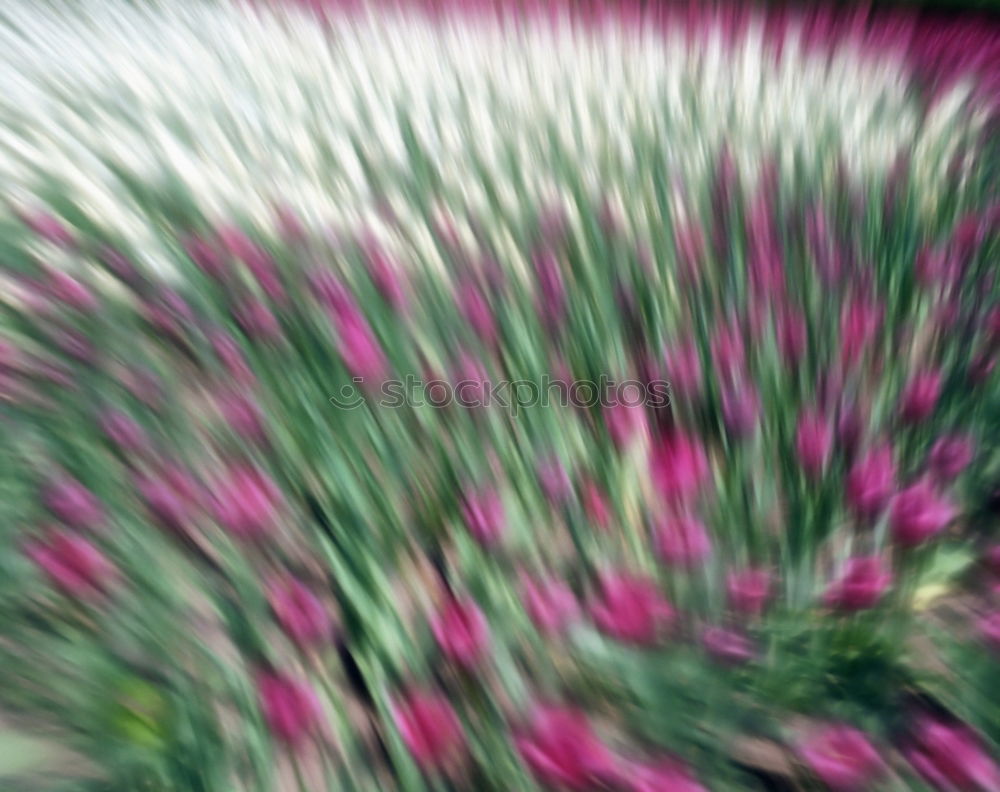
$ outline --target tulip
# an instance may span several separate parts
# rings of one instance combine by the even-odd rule
[[[676,434],[666,438],[654,447],[651,454],[651,473],[654,483],[667,501],[676,504],[688,503],[697,497],[710,473],[707,455],[699,440],[692,436],[681,434]]]
[[[557,635],[562,633],[579,612],[579,607],[572,589],[562,581],[552,578],[534,579],[522,574],[521,585],[521,600],[529,617],[540,633],[548,635]]]
[[[62,221],[50,213],[42,211],[31,213],[20,213],[20,219],[29,229],[44,240],[60,247],[71,248],[75,246],[75,240],[71,232]]]
[[[813,735],[798,748],[801,757],[819,779],[834,792],[862,792],[870,787],[884,771],[884,764],[878,752],[864,733],[852,727],[844,725],[831,725]]]
[[[936,494],[929,481],[925,479],[917,482],[899,493],[893,500],[890,512],[890,526],[894,537],[901,545],[911,547],[921,544],[943,531],[956,517],[957,510],[949,500]]]
[[[367,237],[363,242],[363,247],[368,273],[376,289],[388,305],[397,310],[404,309],[406,302],[406,296],[403,278],[398,268],[384,250],[373,237]]]
[[[917,772],[935,789],[945,792],[992,792],[1000,788],[1000,770],[984,750],[976,737],[964,726],[947,724],[925,716],[916,726],[911,744],[904,750],[904,755]]]
[[[974,441],[970,437],[963,435],[950,435],[939,438],[934,444],[928,457],[928,467],[939,482],[944,483],[949,483],[955,480],[968,466],[972,461],[975,451]]]
[[[205,275],[220,281],[225,280],[229,272],[228,267],[221,254],[210,242],[199,236],[192,236],[184,241],[183,246],[188,257]]]
[[[182,532],[192,518],[193,507],[196,499],[192,486],[186,486],[175,478],[168,475],[158,477],[143,475],[136,478],[135,485],[140,496],[153,516],[165,527],[173,531]],[[178,470],[173,476],[182,475]],[[180,486],[175,486],[176,481]]]
[[[895,468],[892,449],[888,446],[881,446],[870,451],[856,463],[849,471],[846,482],[846,492],[848,503],[858,517],[869,520],[878,516],[888,503],[896,487]]]
[[[268,600],[280,628],[301,651],[323,643],[331,636],[332,621],[321,600],[304,584],[294,579],[288,579],[274,582],[269,586]]]
[[[589,614],[600,631],[611,637],[624,642],[639,645],[651,644],[656,641],[662,631],[672,623],[675,615],[672,607],[662,595],[654,581],[646,578],[635,577],[626,573],[612,572],[601,575],[598,595],[590,605]]]
[[[384,382],[388,375],[388,364],[380,343],[373,330],[359,309],[351,308],[335,314],[334,321],[338,336],[338,349],[345,366],[351,375],[366,381],[376,383]]]
[[[279,672],[267,672],[258,679],[258,688],[263,716],[271,733],[279,740],[291,748],[298,748],[319,725],[322,715],[320,702],[314,690],[304,681]]]
[[[242,262],[253,276],[259,286],[270,299],[280,302],[285,299],[285,291],[273,261],[268,253],[240,229],[234,226],[225,226],[218,231],[218,238],[221,245],[234,259]]]
[[[43,490],[42,499],[45,506],[58,519],[71,528],[84,529],[93,529],[103,522],[105,516],[103,508],[96,496],[78,481],[65,474],[58,474],[47,483]]]
[[[47,275],[46,287],[52,298],[72,309],[82,312],[94,312],[98,307],[98,300],[84,284],[60,270],[50,270]]]
[[[744,332],[737,322],[733,321],[718,325],[710,343],[712,363],[717,377],[720,381],[724,381],[741,376],[745,365]]]
[[[722,396],[722,411],[724,422],[728,430],[737,438],[749,435],[755,428],[759,420],[760,404],[756,389],[750,384],[741,384],[724,390]]]
[[[611,511],[605,495],[596,483],[588,481],[583,484],[582,498],[584,511],[590,521],[596,526],[603,529],[609,526],[611,518]]]
[[[628,792],[707,792],[705,787],[696,781],[687,768],[673,759],[665,759],[652,764],[630,763],[622,774],[622,788]]]
[[[567,502],[572,494],[572,482],[568,472],[560,460],[553,456],[542,461],[538,467],[538,477],[541,488],[545,496],[551,504],[558,506]]]
[[[216,396],[216,402],[224,420],[235,434],[251,442],[262,442],[266,437],[265,421],[261,408],[255,399],[234,391],[226,391]]]
[[[609,435],[615,446],[620,450],[626,448],[633,439],[645,434],[646,428],[645,412],[642,405],[630,405],[620,402],[607,405],[603,410],[604,421]]]
[[[709,656],[721,664],[731,666],[741,665],[753,658],[753,647],[749,639],[744,633],[722,627],[715,626],[705,630],[702,635],[702,644]]]
[[[243,299],[234,309],[234,317],[239,325],[250,339],[257,341],[275,341],[281,337],[281,328],[278,319],[268,306],[255,297],[251,296]]]
[[[585,715],[576,710],[546,706],[539,706],[534,712],[526,729],[515,735],[515,747],[525,763],[541,784],[566,790],[580,790],[588,788],[612,769],[614,758],[594,733]]]
[[[395,703],[392,709],[394,721],[406,747],[416,762],[425,772],[440,768],[464,746],[465,740],[461,724],[455,711],[447,699],[437,693],[414,691]]]
[[[813,478],[819,477],[823,472],[829,460],[833,444],[833,430],[829,422],[818,412],[809,410],[803,412],[799,418],[796,434],[796,450],[800,466],[807,475]]]
[[[492,308],[478,285],[471,281],[467,281],[458,288],[456,295],[456,300],[462,315],[482,342],[488,345],[493,345],[496,341],[498,332]]]
[[[226,471],[216,484],[213,500],[214,514],[221,526],[239,539],[258,539],[276,527],[279,506],[282,500],[280,491],[275,484],[262,470],[246,465],[237,465]]]
[[[149,439],[142,427],[128,414],[116,409],[108,409],[99,416],[98,422],[103,432],[112,443],[123,451],[131,453],[140,453],[149,447]]]
[[[54,531],[43,541],[29,543],[26,551],[28,556],[55,586],[71,598],[84,600],[106,591],[115,574],[114,567],[96,547],[80,536],[64,531]]]
[[[693,338],[678,342],[664,351],[664,359],[666,371],[671,389],[689,399],[694,397],[700,392],[702,385],[702,367],[700,354]]]
[[[904,421],[913,424],[921,422],[929,417],[933,413],[941,394],[942,386],[942,376],[940,372],[935,370],[930,370],[919,373],[912,378],[905,388],[902,394],[900,412]]]
[[[245,384],[254,382],[254,376],[237,342],[228,334],[222,331],[214,331],[209,334],[209,339],[215,354],[220,360],[227,373],[238,382]]]
[[[882,321],[882,310],[881,305],[856,298],[844,302],[841,317],[840,331],[841,341],[841,362],[846,366],[851,366],[865,354],[878,332]]]
[[[470,599],[449,598],[441,609],[431,620],[431,630],[444,656],[463,668],[470,669],[478,664],[483,658],[489,646],[490,640],[490,632],[485,616],[475,602]]]
[[[470,534],[482,545],[487,546],[497,543],[503,534],[505,526],[505,517],[503,503],[497,491],[492,489],[486,489],[467,495],[462,506],[462,514],[465,525]]]
[[[772,576],[766,569],[748,568],[727,573],[726,582],[727,600],[731,609],[740,614],[748,616],[757,616],[761,614],[770,598],[772,586]]]
[[[881,558],[877,556],[849,558],[841,577],[830,585],[824,595],[823,601],[826,606],[838,610],[852,612],[873,608],[879,601],[892,583],[892,574],[886,568]]]
[[[704,562],[711,554],[711,544],[706,526],[694,516],[670,516],[663,520],[654,533],[654,545],[659,556],[667,565],[683,568],[690,568]]]

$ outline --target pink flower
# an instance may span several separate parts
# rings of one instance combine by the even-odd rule
[[[521,598],[527,614],[539,631],[548,635],[560,634],[577,615],[579,608],[576,598],[569,586],[563,582],[554,578],[534,579],[526,575],[521,576]]]
[[[696,781],[687,768],[674,759],[664,759],[651,764],[630,763],[622,773],[623,788],[629,792],[707,792],[705,787]]]
[[[778,348],[786,365],[793,366],[801,359],[806,350],[808,339],[808,329],[805,317],[796,309],[787,307],[776,317],[776,335]]]
[[[598,597],[590,604],[589,612],[598,629],[607,635],[623,642],[641,645],[654,643],[662,631],[672,623],[675,615],[672,607],[652,580],[618,572],[601,574]]]
[[[500,540],[505,528],[505,517],[503,503],[497,491],[492,489],[486,489],[466,495],[462,507],[462,513],[465,525],[471,535],[481,544],[485,546],[494,544]]]
[[[909,423],[918,423],[929,417],[933,412],[939,399],[942,388],[942,374],[936,370],[930,370],[916,374],[907,385],[902,394],[900,411],[903,419]]]
[[[104,511],[99,501],[94,494],[75,479],[65,474],[58,474],[47,483],[43,490],[42,499],[45,506],[58,519],[70,527],[81,529],[94,529],[105,519]]]
[[[43,541],[29,543],[26,551],[28,556],[49,579],[51,583],[68,596],[77,599],[89,599],[107,589],[115,574],[114,567],[96,547],[81,537],[66,531],[54,531]]]
[[[968,436],[958,434],[940,437],[934,444],[928,458],[928,466],[939,482],[948,483],[957,478],[968,466],[972,461],[975,451],[974,441]]]
[[[467,352],[462,352],[456,362],[453,375],[455,401],[464,408],[476,408],[488,406],[490,402],[490,381],[488,372],[480,360]]]
[[[610,507],[604,494],[598,485],[592,481],[588,481],[583,484],[582,498],[584,510],[589,520],[599,528],[607,528],[610,523],[611,517]]]
[[[981,637],[991,650],[1000,651],[1000,611],[995,611],[979,619],[978,630]]]
[[[594,733],[584,713],[576,710],[546,706],[540,706],[534,712],[527,728],[514,737],[515,745],[524,762],[542,785],[571,790],[586,789],[612,769],[614,758]]]
[[[710,472],[706,453],[699,440],[691,436],[679,433],[665,439],[653,448],[651,456],[651,473],[654,482],[663,496],[671,503],[678,504],[690,502],[698,496]]]
[[[619,449],[624,449],[635,438],[644,434],[646,429],[645,412],[642,405],[630,405],[619,401],[604,408],[603,414],[606,427],[614,445]]]
[[[188,257],[202,273],[216,280],[224,280],[228,274],[228,267],[221,254],[217,248],[201,236],[191,236],[182,243]]]
[[[298,748],[319,725],[322,715],[322,709],[318,698],[307,682],[279,672],[269,672],[261,675],[258,681],[258,689],[263,715],[270,731],[277,739],[292,748]]]
[[[875,518],[885,508],[892,496],[896,486],[895,467],[892,448],[886,445],[871,450],[853,465],[848,474],[846,481],[846,492],[848,503],[857,516],[867,519]]]
[[[753,645],[745,633],[717,626],[706,628],[702,635],[702,643],[708,655],[723,665],[741,665],[749,661],[753,656]]]
[[[382,383],[388,377],[388,363],[378,339],[370,325],[358,309],[351,308],[340,311],[333,319],[338,335],[338,350],[345,365],[352,377],[357,377],[368,382]]]
[[[745,437],[751,433],[758,424],[760,409],[760,403],[756,388],[749,384],[744,383],[723,390],[722,397],[722,411],[724,422],[728,430],[736,437]]]
[[[916,257],[914,269],[918,283],[925,288],[941,287],[951,282],[956,274],[956,262],[949,254],[945,248],[928,246],[922,249]]]
[[[221,361],[227,373],[240,383],[250,383],[254,381],[254,376],[243,354],[236,341],[227,333],[220,331],[216,331],[209,334],[209,339],[215,354]]]
[[[1000,771],[972,733],[964,726],[947,724],[925,716],[916,726],[912,742],[903,753],[917,772],[933,787],[944,792],[992,792],[1000,788]]]
[[[484,656],[490,644],[490,633],[486,618],[476,603],[470,599],[449,598],[441,609],[431,620],[431,630],[442,652],[448,659],[465,668],[475,667]]]
[[[759,568],[748,568],[741,570],[735,570],[728,573],[726,580],[727,599],[730,607],[738,613],[750,616],[756,616],[761,614],[770,598],[772,585],[772,577],[769,571]]]
[[[387,304],[398,311],[404,308],[406,303],[406,296],[403,277],[400,270],[374,238],[369,236],[363,242],[363,246],[368,272],[373,284]]]
[[[33,213],[21,213],[20,218],[29,229],[47,242],[66,248],[71,248],[76,244],[73,235],[60,219],[45,211],[38,211]]]
[[[848,558],[842,576],[830,585],[824,595],[823,602],[828,607],[844,611],[858,611],[872,608],[877,604],[892,583],[892,573],[886,569],[882,558],[876,556]]]
[[[708,532],[704,524],[696,516],[667,516],[654,531],[654,542],[658,555],[666,564],[683,568],[690,568],[706,560],[712,551]]]
[[[136,477],[135,486],[150,512],[162,525],[171,530],[182,531],[191,519],[193,502],[193,492],[175,487],[169,476],[157,477],[143,475]],[[174,475],[180,475],[179,471]]]
[[[869,787],[883,771],[884,765],[878,752],[864,733],[847,725],[832,725],[825,728],[812,736],[800,746],[799,751],[804,761],[821,781],[836,792],[861,792]]]
[[[461,724],[453,708],[446,698],[435,693],[419,691],[414,691],[393,705],[394,721],[408,750],[420,767],[426,771],[440,768],[464,746],[465,740]]]
[[[807,475],[814,478],[819,477],[823,472],[829,460],[833,445],[833,430],[826,418],[817,412],[810,410],[802,412],[799,418],[796,435],[796,449],[800,465]]]
[[[882,323],[882,307],[878,304],[855,298],[844,303],[841,315],[840,331],[841,337],[841,361],[846,366],[851,366],[864,355],[877,334]]]
[[[60,270],[52,270],[48,272],[46,285],[49,293],[55,300],[75,310],[83,312],[91,312],[96,310],[98,306],[98,301],[91,291],[82,283]]]
[[[901,491],[893,500],[890,512],[890,525],[894,538],[903,546],[915,546],[921,544],[944,530],[956,518],[957,510],[949,500],[936,494],[929,481],[924,479]]]
[[[256,297],[251,296],[243,299],[234,309],[234,318],[249,338],[261,341],[274,341],[281,337],[281,328],[277,318],[267,305]]]
[[[264,423],[264,417],[260,407],[256,400],[236,391],[228,390],[216,395],[216,402],[224,420],[236,435],[252,442],[262,442],[266,437],[266,431]]]
[[[282,500],[280,490],[270,477],[259,469],[248,465],[236,465],[228,470],[216,483],[214,497],[214,514],[221,526],[238,538],[245,539],[257,539],[268,533],[276,526],[279,506]]]
[[[306,586],[298,580],[290,578],[273,582],[269,588],[268,599],[272,610],[281,629],[296,646],[303,650],[324,642],[331,636],[332,622],[321,600]]]
[[[552,456],[542,461],[538,467],[538,476],[541,489],[550,503],[557,506],[566,503],[572,495],[572,482],[568,472],[562,462],[556,457]]]
[[[123,451],[131,453],[139,453],[149,447],[149,439],[142,427],[132,417],[120,410],[114,409],[108,409],[101,414],[98,419],[101,429],[111,442]]]
[[[671,389],[687,398],[692,398],[700,392],[703,378],[701,359],[697,346],[693,339],[679,341],[664,351],[665,370]]]
[[[236,259],[242,262],[250,272],[261,289],[272,300],[282,303],[285,299],[286,294],[273,260],[266,250],[253,241],[245,232],[233,225],[219,230],[218,237],[222,247]]]
[[[467,281],[457,289],[456,300],[461,314],[473,329],[477,336],[486,344],[493,345],[497,337],[497,326],[491,306],[479,286],[471,281]]]
[[[740,376],[745,366],[745,334],[737,321],[732,321],[718,325],[710,341],[712,362],[717,376],[720,380],[725,381]]]

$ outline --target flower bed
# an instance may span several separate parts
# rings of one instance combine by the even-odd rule
[[[34,5],[17,0],[0,20],[3,336],[0,351],[2,528],[9,545],[0,576],[4,713],[89,758],[76,789],[734,790],[775,788],[997,790],[999,624],[992,605],[1000,557],[994,546],[1000,392],[994,368],[1000,337],[994,31],[955,27],[935,37],[894,17],[797,17],[664,6],[569,13],[568,8],[277,8],[216,3]]]

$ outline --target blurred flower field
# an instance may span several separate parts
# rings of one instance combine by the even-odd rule
[[[999,27],[977,18],[929,21],[909,11],[755,9],[701,4],[227,2],[223,0],[8,0],[0,10],[0,532],[0,789],[212,792],[286,790],[725,792],[729,790],[1000,790],[1000,379]]]

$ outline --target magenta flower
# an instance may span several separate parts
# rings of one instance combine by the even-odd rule
[[[98,300],[84,284],[60,270],[50,270],[47,275],[46,289],[53,299],[75,310],[83,312],[92,312],[98,308]]]
[[[740,376],[745,366],[745,334],[737,321],[731,321],[727,323],[721,323],[716,329],[710,342],[712,363],[717,377],[721,381],[726,381]]]
[[[51,532],[45,540],[32,542],[26,547],[26,553],[53,585],[71,598],[86,600],[106,591],[115,576],[115,569],[109,560],[93,545],[83,538],[67,531],[56,530]]]
[[[268,475],[259,469],[248,465],[239,464],[226,471],[216,484],[213,496],[213,508],[216,519],[224,529],[240,539],[259,539],[276,527],[278,511],[282,498],[279,488]]]
[[[597,628],[607,635],[623,642],[641,645],[653,644],[664,630],[672,623],[675,615],[672,607],[662,594],[654,581],[620,572],[609,572],[601,575],[598,596],[590,603],[589,612]]]
[[[324,643],[330,637],[332,629],[332,621],[322,602],[309,588],[299,581],[292,578],[273,582],[269,587],[268,599],[278,624],[291,641],[301,650]]]
[[[233,225],[219,229],[218,238],[221,245],[234,259],[242,262],[250,272],[261,289],[272,300],[282,303],[285,299],[286,294],[274,262],[266,250],[253,241],[245,232]]]
[[[903,490],[893,499],[890,511],[890,526],[894,537],[901,545],[912,547],[923,543],[943,531],[956,517],[957,510],[950,500],[937,494],[928,479],[923,479]]]
[[[753,646],[749,638],[742,632],[718,626],[706,628],[702,634],[702,644],[709,656],[721,664],[732,666],[742,665],[752,659],[754,653]]]
[[[973,733],[963,726],[947,724],[925,716],[916,726],[911,744],[904,751],[904,755],[917,772],[934,788],[943,792],[992,792],[1000,788],[1000,771]]]
[[[137,454],[149,448],[149,439],[145,431],[133,418],[123,411],[115,409],[109,409],[102,412],[98,420],[100,427],[111,443],[126,452]]]
[[[833,445],[833,430],[828,420],[817,411],[807,410],[800,415],[796,433],[796,450],[800,466],[807,475],[813,478],[819,477],[823,472],[829,460]]]
[[[949,254],[948,249],[938,246],[926,246],[918,254],[915,261],[914,270],[918,283],[925,288],[941,287],[951,283],[956,274],[956,262]]]
[[[183,245],[186,254],[199,270],[209,277],[220,281],[225,280],[229,273],[228,266],[220,252],[214,245],[200,236],[191,236],[184,240]]]
[[[736,437],[744,437],[752,433],[758,423],[760,411],[760,401],[755,387],[745,382],[723,390],[722,397],[722,411],[723,419],[727,429]]]
[[[1000,611],[994,611],[980,619],[978,623],[978,629],[980,636],[990,649],[994,651],[1000,651]]]
[[[611,511],[605,494],[595,482],[587,480],[582,486],[582,499],[584,511],[590,521],[596,526],[603,529],[610,525],[611,517]]]
[[[851,557],[846,563],[841,577],[832,583],[824,594],[823,599],[824,605],[837,610],[853,612],[872,608],[877,604],[891,585],[893,577],[880,556]]]
[[[841,315],[840,331],[841,337],[841,361],[846,366],[850,366],[862,358],[878,333],[882,322],[882,306],[856,297],[844,303]]]
[[[579,614],[579,606],[572,589],[562,581],[552,578],[535,579],[525,575],[521,575],[521,599],[529,618],[540,632],[547,635],[556,635],[562,633],[568,625]]]
[[[406,303],[406,292],[403,275],[398,267],[373,237],[367,237],[363,242],[363,246],[368,273],[375,287],[387,304],[397,310],[402,310]]]
[[[432,692],[412,691],[404,698],[396,702],[392,708],[394,721],[408,750],[418,765],[425,771],[439,769],[464,746],[465,740],[461,724],[454,709],[445,697]]]
[[[222,331],[214,331],[209,334],[209,339],[215,354],[222,363],[227,373],[238,382],[245,384],[254,382],[254,376],[243,354],[236,341],[229,335]]]
[[[543,785],[570,790],[580,790],[588,788],[598,779],[603,777],[612,770],[614,761],[610,752],[594,733],[584,713],[577,710],[540,705],[534,712],[526,729],[515,735],[514,740],[518,752],[530,770]]]
[[[62,221],[50,213],[43,211],[38,211],[31,213],[20,213],[20,219],[31,231],[46,241],[61,247],[70,248],[75,245],[75,240],[71,232]]]
[[[70,527],[80,529],[95,529],[105,518],[104,510],[96,496],[80,482],[66,474],[59,474],[49,480],[43,489],[42,499],[45,506],[56,518]]]
[[[182,531],[191,519],[194,502],[193,493],[186,488],[179,489],[168,476],[159,477],[140,475],[135,480],[136,489],[154,518],[167,528],[174,531]],[[174,475],[181,475],[179,470]]]
[[[808,330],[806,320],[800,311],[786,306],[776,317],[776,337],[778,348],[786,365],[795,366],[805,353],[808,341]]]
[[[680,515],[676,516],[668,516],[660,522],[654,533],[654,544],[658,555],[667,565],[683,568],[690,568],[699,564],[707,559],[711,552],[711,544],[708,532],[703,522],[694,516]]]
[[[697,497],[710,473],[708,459],[703,446],[697,438],[679,433],[665,439],[654,447],[651,454],[651,473],[654,483],[667,501],[676,504],[688,503]]]
[[[261,675],[258,681],[258,691],[263,715],[269,729],[276,738],[291,748],[298,748],[319,725],[322,717],[322,710],[320,702],[315,692],[307,682],[279,672],[269,672]]]
[[[770,598],[773,581],[771,573],[767,569],[757,568],[748,568],[741,570],[734,570],[727,574],[726,582],[727,600],[731,609],[740,614],[748,616],[757,616],[761,614]]]
[[[234,309],[234,318],[249,338],[260,341],[275,341],[281,337],[281,328],[277,318],[267,305],[256,297],[250,296],[243,299]]]
[[[886,445],[871,450],[853,465],[846,478],[846,494],[848,503],[857,516],[869,520],[878,516],[891,499],[896,487],[896,474],[892,448]]]
[[[262,442],[266,437],[265,421],[262,410],[256,400],[237,391],[228,390],[216,395],[216,404],[224,420],[236,435],[251,442]]]
[[[972,461],[975,451],[975,444],[971,437],[956,434],[940,437],[934,444],[928,457],[928,467],[939,482],[949,483],[955,480],[968,466]]]
[[[707,792],[706,788],[695,780],[690,771],[681,763],[672,759],[664,759],[651,764],[630,763],[622,773],[622,788],[628,792]]]
[[[463,520],[468,531],[479,543],[485,546],[493,545],[499,541],[504,531],[506,522],[503,504],[498,492],[493,489],[484,489],[479,491],[470,493],[465,497],[462,507]]]
[[[680,341],[664,350],[663,354],[666,372],[671,390],[689,399],[697,395],[701,389],[703,376],[701,358],[696,344],[692,338]]]
[[[566,503],[572,495],[572,482],[568,472],[562,462],[554,455],[543,460],[538,466],[537,472],[541,488],[545,496],[550,503],[557,506]]]
[[[461,599],[450,597],[431,620],[431,630],[442,652],[449,660],[467,669],[474,667],[482,660],[490,645],[490,633],[486,618],[476,603],[470,599]]]
[[[456,295],[456,301],[462,315],[483,343],[492,345],[496,342],[498,332],[494,315],[491,307],[482,291],[476,283],[470,280],[459,286]]]
[[[937,369],[917,373],[909,382],[902,393],[900,411],[903,420],[909,423],[918,423],[926,419],[933,413],[942,391],[942,375]]]
[[[388,363],[378,339],[370,325],[358,309],[348,307],[333,316],[338,336],[338,350],[345,365],[352,377],[360,378],[366,382],[379,383],[384,382],[388,375]]]
[[[633,439],[644,434],[646,429],[645,412],[642,405],[628,405],[619,401],[604,408],[603,415],[608,434],[616,447],[621,450],[627,447]]]
[[[831,725],[814,734],[798,748],[803,760],[823,783],[836,792],[864,792],[884,771],[884,764],[879,754],[867,736],[861,731],[847,725]]]

